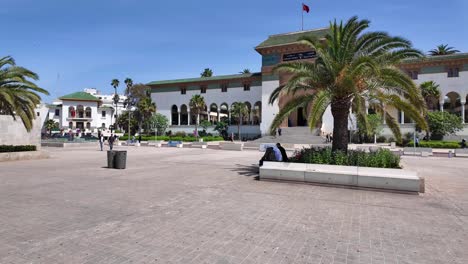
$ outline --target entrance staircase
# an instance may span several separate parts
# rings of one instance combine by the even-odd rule
[[[325,139],[320,136],[317,136],[318,132],[316,131],[311,132],[310,127],[287,127],[282,129],[282,136],[276,135],[276,137],[272,136],[264,136],[252,142],[259,143],[278,143],[299,144],[312,144],[317,145],[325,143]]]

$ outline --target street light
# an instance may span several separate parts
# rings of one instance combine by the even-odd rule
[[[128,96],[124,103],[124,107],[126,107],[128,112],[128,142],[130,141],[131,131],[131,111],[135,111],[136,107],[135,106],[137,102],[137,98],[131,97],[131,95],[128,95]]]

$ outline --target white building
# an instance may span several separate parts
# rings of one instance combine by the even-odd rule
[[[194,94],[200,94],[204,97],[207,107],[199,117],[200,121],[206,119],[214,123],[225,117],[232,125],[229,130],[236,133],[237,129],[235,125],[238,121],[231,118],[229,110],[233,102],[245,102],[250,110],[249,116],[243,120],[242,134],[259,135],[268,134],[270,125],[276,114],[289,100],[288,96],[283,96],[272,105],[267,102],[273,90],[287,81],[290,76],[286,74],[278,74],[273,72],[273,67],[279,63],[304,60],[314,61],[316,57],[315,51],[297,42],[300,37],[307,36],[323,37],[329,29],[317,29],[269,36],[266,40],[258,45],[255,49],[262,57],[262,68],[260,73],[231,75],[150,82],[146,84],[152,88],[152,99],[156,103],[159,113],[164,114],[170,121],[171,127],[167,130],[192,132],[197,119],[191,112],[189,108],[189,101]],[[454,113],[462,117],[464,122],[468,124],[468,108],[466,104],[468,97],[468,52],[451,55],[428,57],[423,59],[408,61],[399,66],[402,70],[410,74],[417,84],[431,80],[440,85],[441,96],[439,100],[437,109]],[[283,122],[283,127],[307,126],[307,121],[302,109],[291,113],[288,119]],[[402,133],[414,131],[414,125],[403,113],[396,110],[391,114],[401,122]],[[333,124],[332,116],[326,114],[322,124]],[[387,136],[391,136],[390,130],[386,127],[383,132]],[[467,127],[458,135],[468,135]]]
[[[77,92],[62,96],[49,105],[48,118],[53,120],[59,124],[59,128],[65,131],[71,130],[75,133],[78,129],[81,131],[87,133],[92,133],[97,132],[98,129],[108,129],[115,121],[116,115],[120,115],[124,109],[125,96],[119,96],[119,101],[116,107],[113,101],[114,95],[101,95],[95,88],[89,89],[84,89],[84,92]]]

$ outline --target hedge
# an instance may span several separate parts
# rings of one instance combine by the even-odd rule
[[[165,141],[172,141],[193,142],[198,140],[195,137],[191,136],[179,137],[181,136],[157,136],[156,140]],[[224,141],[223,137],[217,136],[209,136],[207,137],[202,137],[204,142],[217,141]],[[155,136],[142,136],[141,139],[143,141],[153,141],[155,140]],[[119,141],[120,140],[124,141],[128,139],[128,137],[126,136],[119,137]],[[136,140],[138,140],[138,137],[135,137]]]
[[[32,151],[36,151],[36,146],[34,145],[0,145],[0,153],[7,152],[17,152]]]
[[[301,163],[322,164],[332,165],[353,166],[385,168],[401,168],[399,164],[400,162],[400,157],[394,154],[389,150],[385,149],[381,149],[375,152],[368,153],[363,151],[354,150],[350,150],[346,153],[340,151],[332,152],[331,148],[313,148],[305,148],[295,152],[293,156],[288,160],[291,162]]]
[[[459,142],[453,141],[438,141],[434,140],[428,141],[421,140],[419,143],[419,147],[432,148],[438,148],[453,149],[460,148],[461,146]],[[411,141],[406,145],[409,147],[413,147],[414,145],[413,141]]]

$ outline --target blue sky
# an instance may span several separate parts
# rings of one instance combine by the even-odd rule
[[[111,93],[110,81],[114,78],[122,80],[128,76],[136,82],[146,83],[154,80],[195,77],[206,67],[213,68],[215,75],[236,73],[245,68],[260,72],[261,57],[252,49],[269,35],[300,30],[301,20],[301,1],[296,0],[172,1],[144,0],[0,0],[0,14],[6,31],[0,45],[1,56],[10,55],[16,59],[17,63],[38,73],[41,79],[38,83],[52,94],[43,100],[50,102],[53,98],[88,87],[95,87],[105,93]],[[346,19],[354,15],[372,20],[371,30],[381,30],[410,39],[418,49],[426,51],[440,44],[447,44],[468,53],[468,15],[468,0],[447,0],[442,2],[434,0],[327,0],[305,1],[312,11],[304,16],[305,29],[327,26],[331,19]]]

